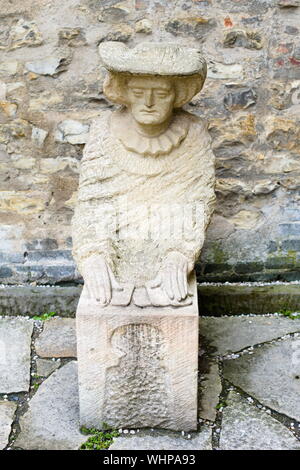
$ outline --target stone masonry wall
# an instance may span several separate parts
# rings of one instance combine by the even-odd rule
[[[102,40],[119,40],[133,46],[141,41],[163,40],[201,46],[209,67],[208,78],[202,93],[187,106],[188,110],[209,120],[217,162],[217,189],[218,203],[198,269],[199,280],[300,280],[300,126],[300,33],[300,7],[297,0],[103,0],[0,0],[0,283],[57,283],[78,280],[71,254],[70,222],[76,197],[79,164],[91,121],[102,110],[111,106],[102,93],[103,73],[96,48]]]

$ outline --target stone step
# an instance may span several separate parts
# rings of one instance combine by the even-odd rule
[[[204,283],[198,285],[199,309],[201,315],[211,316],[272,313],[286,311],[300,311],[300,282],[288,283]],[[82,286],[78,285],[70,286],[32,286],[28,285],[12,286],[1,285],[0,290],[0,315],[6,315],[13,316],[18,315],[33,316],[51,312],[55,312],[61,317],[74,317]]]

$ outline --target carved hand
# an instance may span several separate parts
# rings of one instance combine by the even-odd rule
[[[174,251],[169,253],[164,260],[162,267],[158,275],[154,280],[151,287],[155,287],[162,286],[162,287],[170,299],[178,301],[184,300],[187,296],[188,292],[188,286],[187,279],[189,274],[193,268],[186,257],[179,252]]]
[[[110,303],[112,296],[112,289],[123,290],[122,289],[116,280],[110,268],[103,255],[94,255],[85,260],[82,273],[87,291],[90,298],[95,299],[103,305],[106,305]]]

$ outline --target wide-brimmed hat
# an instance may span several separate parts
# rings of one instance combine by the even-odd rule
[[[133,48],[128,48],[124,43],[113,41],[100,43],[99,49],[99,53],[105,68],[111,72],[147,75],[181,76],[200,75],[204,82],[206,75],[206,62],[202,55],[200,50],[181,45],[169,43],[142,43]]]

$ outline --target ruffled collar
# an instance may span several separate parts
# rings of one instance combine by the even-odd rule
[[[184,118],[184,113],[179,113],[175,114],[167,130],[161,134],[157,136],[150,137],[139,134],[134,127],[129,125],[128,113],[123,110],[112,113],[110,124],[110,131],[121,143],[123,147],[129,151],[144,156],[156,157],[162,155],[168,155],[173,149],[178,147],[185,138],[189,129],[189,124],[188,120]]]

